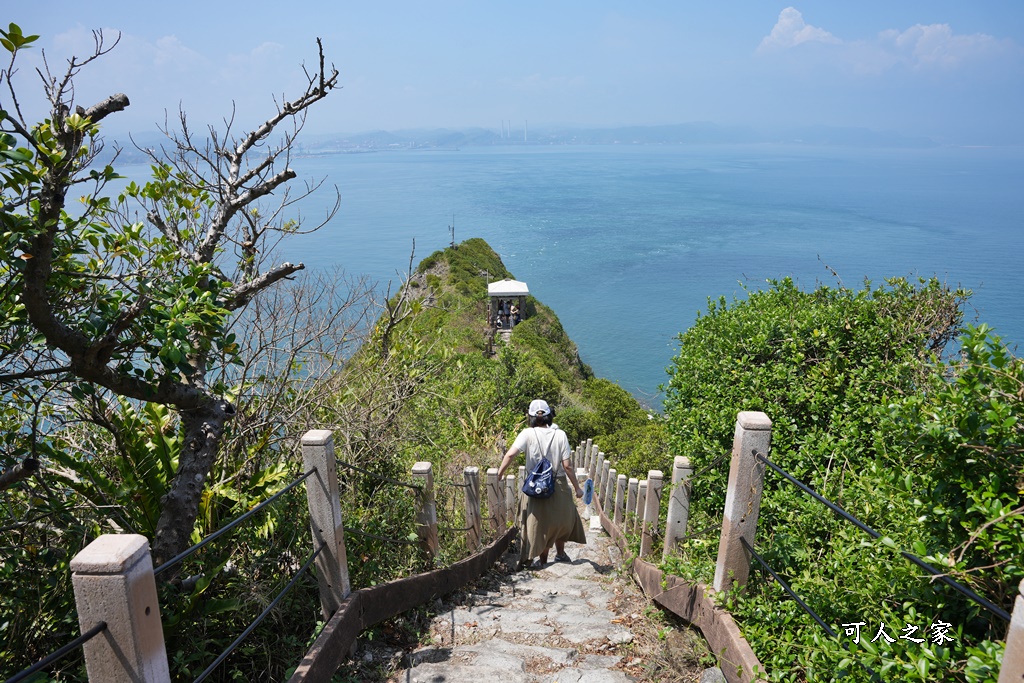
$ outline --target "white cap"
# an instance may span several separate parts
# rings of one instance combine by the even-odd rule
[[[543,416],[547,415],[551,412],[549,406],[546,401],[540,399],[536,399],[531,402],[527,413],[531,416]]]

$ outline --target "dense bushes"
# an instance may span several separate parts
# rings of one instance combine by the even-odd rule
[[[800,290],[786,279],[732,304],[716,301],[684,336],[672,365],[666,403],[673,453],[688,454],[698,470],[727,453],[738,410],[763,410],[773,421],[772,460],[884,534],[878,542],[844,522],[768,471],[756,545],[769,562],[841,636],[839,642],[828,637],[772,581],[755,572],[744,593],[728,596],[728,603],[774,680],[828,680],[848,673],[853,680],[868,680],[867,665],[889,680],[986,680],[997,664],[1004,624],[947,587],[932,583],[895,551],[902,548],[921,555],[1008,609],[1021,572],[1020,446],[1021,367],[985,329],[970,329],[963,339],[963,359],[936,365],[935,357],[957,333],[965,291],[951,291],[934,280],[913,284],[898,278],[879,288]],[[690,527],[698,529],[721,519],[728,459],[695,482]],[[667,564],[678,573],[710,582],[718,540],[699,538],[685,542],[680,555]],[[946,623],[955,641],[936,644],[926,629]],[[922,644],[900,638],[900,630],[914,625],[925,635]],[[883,621],[896,642],[871,642]],[[859,645],[842,625],[864,621]]]

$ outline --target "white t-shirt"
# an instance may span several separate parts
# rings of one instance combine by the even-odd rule
[[[546,458],[552,465],[555,476],[565,477],[562,461],[572,458],[567,436],[562,430],[551,427],[528,428],[519,433],[511,446],[526,455],[526,471],[530,472],[541,458]]]

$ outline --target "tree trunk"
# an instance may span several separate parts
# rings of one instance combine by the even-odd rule
[[[219,449],[226,423],[235,413],[234,407],[225,400],[216,399],[199,408],[180,412],[185,443],[180,454],[177,471],[170,489],[162,499],[162,511],[158,521],[152,548],[154,564],[159,566],[189,547],[191,534],[197,517],[204,487]]]

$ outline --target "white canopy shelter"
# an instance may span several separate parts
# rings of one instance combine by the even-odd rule
[[[509,279],[489,283],[488,288],[489,301],[488,314],[489,324],[495,328],[509,328],[525,317],[525,301],[529,293],[527,284],[520,281]]]

